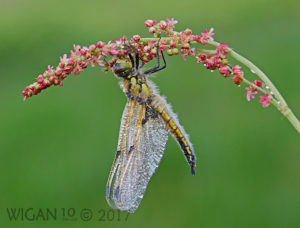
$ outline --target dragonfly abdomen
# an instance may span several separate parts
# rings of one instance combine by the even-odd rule
[[[173,113],[171,109],[169,109],[167,105],[163,99],[157,95],[152,96],[152,101],[150,104],[154,109],[163,119],[165,123],[169,130],[180,146],[185,155],[186,159],[189,164],[190,165],[192,174],[195,174],[194,167],[195,169],[195,156],[193,150],[192,145],[189,140],[187,135],[183,129],[180,125],[175,114]]]

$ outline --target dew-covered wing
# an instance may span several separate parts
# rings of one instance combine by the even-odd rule
[[[118,150],[111,170],[106,189],[106,198],[111,207],[133,213],[138,207],[144,195],[146,188],[151,177],[154,173],[160,162],[166,146],[169,132],[162,118],[158,115],[153,115],[154,110],[147,109],[145,104],[140,104],[134,100],[129,100],[123,113],[119,137]]]

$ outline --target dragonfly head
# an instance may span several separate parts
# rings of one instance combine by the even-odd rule
[[[122,77],[131,70],[132,66],[131,62],[129,60],[119,59],[114,63],[114,64],[112,68],[113,73],[117,76],[120,77]]]

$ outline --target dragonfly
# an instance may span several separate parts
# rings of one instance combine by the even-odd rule
[[[164,98],[159,93],[154,83],[149,80],[148,76],[166,68],[166,62],[163,53],[159,48],[159,40],[156,48],[157,65],[150,69],[143,71],[144,61],[140,59],[137,51],[129,41],[129,46],[125,45],[127,51],[128,59],[117,59],[111,68],[115,76],[122,79],[120,85],[127,97],[127,102],[122,116],[117,149],[116,153],[106,186],[106,198],[108,203],[112,208],[131,213],[135,212],[139,206],[151,178],[159,165],[165,150],[169,134],[171,134],[178,143],[190,167],[192,174],[195,174],[195,156],[193,148],[188,136],[183,128],[179,123],[178,119]],[[164,64],[160,66],[160,58],[159,51],[163,60]],[[132,48],[133,56],[128,48]]]

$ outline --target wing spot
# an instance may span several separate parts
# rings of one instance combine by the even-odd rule
[[[120,155],[121,151],[118,150],[116,153],[116,157],[117,159]]]
[[[130,148],[128,154],[130,154],[134,149],[134,145],[130,146]]]

